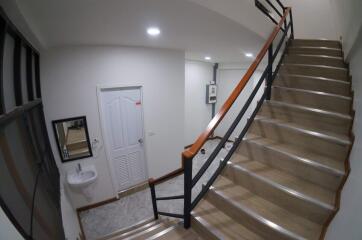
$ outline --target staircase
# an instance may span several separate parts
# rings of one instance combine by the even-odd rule
[[[352,107],[353,95],[351,91],[351,84],[347,66],[344,62],[340,43],[335,41],[319,40],[290,40],[288,47],[276,76],[271,86],[271,97],[262,104],[245,136],[227,163],[202,199],[191,212],[191,229],[185,230],[183,221],[169,219],[184,218],[183,215],[159,212],[157,208],[156,200],[166,200],[181,199],[185,196],[179,196],[156,198],[154,186],[151,184],[151,190],[156,220],[151,220],[111,235],[101,240],[140,239],[186,239],[191,240],[195,239],[280,240],[314,240],[323,239],[328,226],[339,209],[341,191],[350,170],[348,159],[353,142],[351,131],[354,114]],[[182,168],[156,181],[161,182],[184,172]],[[169,217],[158,218],[158,215],[164,215]]]
[[[264,102],[245,137],[221,174],[210,188],[204,199],[200,201],[192,213],[192,228],[206,239],[231,239],[252,240],[261,239],[276,240],[323,239],[326,229],[339,208],[340,193],[349,171],[348,157],[353,141],[351,130],[353,120],[351,84],[347,66],[344,62],[340,43],[335,41],[317,40],[291,40],[277,76],[272,84],[271,99]]]
[[[188,230],[184,229],[180,221],[172,220],[165,218],[155,220],[147,220],[131,227],[114,233],[99,240],[162,240],[179,240],[183,239],[192,240],[202,240],[192,229]]]
[[[352,109],[353,97],[348,67],[344,62],[341,44],[336,41],[295,39],[292,9],[283,5],[280,0],[262,2],[255,0],[256,7],[277,25],[246,72],[206,128],[191,146],[183,151],[181,168],[157,179],[149,179],[155,220],[162,216],[182,219],[185,230],[191,228],[205,239],[276,240],[312,240],[323,239],[330,223],[339,209],[341,191],[350,171],[349,156],[354,140],[351,130],[355,113]],[[253,89],[241,107],[237,106],[239,112],[228,125],[228,129],[204,162],[201,168],[193,172],[193,160],[213,134],[240,95],[264,59],[266,65],[258,81],[254,83]],[[157,197],[155,186],[176,177],[183,173],[184,195]],[[158,211],[158,201],[183,200],[183,214]],[[224,157],[217,157],[230,139],[235,141]],[[208,180],[199,181],[213,163],[219,164],[208,176]],[[237,127],[244,117],[248,119],[242,129],[236,132]],[[196,184],[203,184],[200,192],[193,191]],[[256,107],[251,105],[253,101],[257,101]],[[268,4],[272,8],[267,8],[264,4]],[[268,9],[276,11],[272,14]],[[259,90],[265,85],[264,91]],[[262,93],[257,99],[258,92]]]

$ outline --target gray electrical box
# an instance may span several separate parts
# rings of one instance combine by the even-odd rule
[[[217,88],[216,84],[210,84],[206,85],[206,103],[209,104],[213,104],[217,102]]]

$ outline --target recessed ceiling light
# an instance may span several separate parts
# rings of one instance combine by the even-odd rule
[[[151,27],[147,29],[147,33],[151,36],[156,36],[160,35],[161,31],[159,28],[155,27]]]
[[[251,53],[245,53],[245,56],[249,58],[252,58],[254,55]]]
[[[205,56],[205,58],[204,59],[208,61],[210,61],[212,58],[209,56]]]

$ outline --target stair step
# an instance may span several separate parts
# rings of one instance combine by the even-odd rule
[[[343,57],[343,52],[339,49],[334,48],[318,47],[297,47],[289,46],[287,52],[289,54],[300,54],[317,55],[321,55],[339,57]]]
[[[146,239],[149,240],[170,240],[168,239],[177,240],[185,239],[192,240],[197,240],[202,239],[191,229],[187,229],[189,230],[184,229],[183,225],[182,224],[179,224],[172,226]]]
[[[322,65],[341,68],[346,68],[346,65],[342,57],[335,57],[324,55],[318,55],[298,54],[288,54],[290,55],[285,55],[284,60],[285,63],[292,64],[297,64],[318,65]]]
[[[160,220],[155,221],[154,218],[150,218],[152,219],[147,219],[135,224],[135,225],[122,229],[118,230],[99,239],[100,240],[110,240],[114,237],[119,237],[117,238],[129,236],[133,234],[135,234],[146,229],[158,224],[162,221]]]
[[[313,153],[304,149],[293,146],[289,144],[285,144],[255,135],[249,134],[243,141],[239,148],[237,153],[246,157],[251,160],[259,161],[274,168],[287,172],[292,175],[314,183],[333,191],[337,191],[345,174],[344,166],[343,162],[337,161],[322,155]]]
[[[329,132],[311,130],[296,124],[279,120],[267,118],[255,118],[253,123],[249,131],[249,133],[264,137],[280,142],[286,143],[304,148],[315,153],[328,156],[338,161],[344,162],[349,150],[351,143],[349,137]]]
[[[236,154],[233,157],[222,174],[225,177],[263,198],[297,215],[310,220],[316,223],[321,224],[325,222],[333,211],[334,211],[335,193],[328,189],[324,188],[309,181],[299,178],[288,173],[264,164],[261,162],[252,160],[242,155]]]
[[[321,77],[339,80],[348,81],[349,81],[348,69],[346,68],[339,68],[321,65],[317,65],[297,64],[289,64],[283,63],[281,66],[279,73],[282,74],[295,74],[316,77]]]
[[[350,115],[352,108],[352,98],[350,97],[322,92],[292,88],[276,86],[272,86],[272,100],[293,104],[301,105],[307,107],[325,110],[328,111],[340,113],[346,115]]]
[[[316,47],[324,47],[340,49],[342,48],[341,43],[338,41],[328,40],[324,40],[306,39],[294,39],[290,41],[291,46],[297,46]]]
[[[221,210],[216,207],[206,200],[205,199],[200,202],[192,213],[192,225],[196,232],[200,235],[209,240],[210,239],[217,240],[222,239],[226,240],[230,239],[237,240],[261,240],[265,239],[257,235],[227,215]]]
[[[326,131],[333,132],[339,134],[348,136],[349,134],[352,123],[352,117],[347,115],[341,114],[334,112],[327,111],[319,109],[311,108],[299,105],[276,101],[265,101],[262,107],[258,113],[259,116],[269,117],[270,118],[283,120],[283,121],[296,123],[306,127],[310,129]]]
[[[278,74],[273,83],[274,86],[278,86],[285,87],[302,89],[307,90],[317,91],[346,96],[351,96],[351,86],[350,82],[339,80],[330,79],[319,77],[306,76],[302,75],[290,74]]]
[[[227,178],[220,177],[212,187],[206,199],[225,212],[236,221],[242,224],[258,234],[268,239],[318,239],[320,233],[321,225],[312,222],[294,214],[274,204],[246,189],[240,186],[235,184]]]
[[[153,236],[154,235],[165,230],[170,227],[177,223],[174,221],[173,221],[164,220],[157,224],[142,230],[129,236],[124,237],[122,236],[111,238],[111,240],[143,240]]]

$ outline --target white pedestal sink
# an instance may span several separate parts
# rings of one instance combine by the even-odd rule
[[[91,184],[96,181],[97,177],[97,172],[94,166],[92,165],[88,166],[84,166],[80,172],[72,171],[74,172],[68,172],[67,177],[67,181],[70,186],[74,188],[85,188]]]

